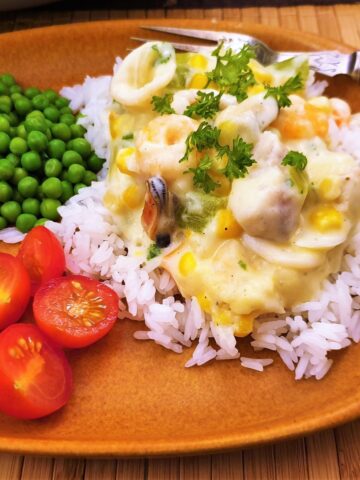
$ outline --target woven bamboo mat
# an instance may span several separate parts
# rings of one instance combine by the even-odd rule
[[[317,480],[360,479],[360,420],[335,429],[329,430],[304,438],[264,447],[230,453],[193,457],[160,459],[112,460],[62,459],[26,457],[9,455],[0,455],[0,480],[115,480],[250,480]],[[249,8],[165,9],[141,9],[129,10],[104,8],[100,10],[70,10],[61,5],[48,8],[44,8],[14,13],[0,13],[0,32],[54,24],[114,18],[175,17],[232,19],[247,22],[256,22],[319,34],[360,48],[360,5],[348,5],[316,6],[312,5],[280,8],[256,7]]]

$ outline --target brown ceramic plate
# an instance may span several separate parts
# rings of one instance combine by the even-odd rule
[[[192,353],[188,352],[177,355],[149,342],[137,342],[131,336],[138,326],[129,321],[120,322],[107,337],[92,347],[69,354],[74,373],[75,390],[70,403],[58,413],[39,421],[23,422],[0,416],[0,450],[11,452],[71,455],[123,456],[195,453],[246,446],[283,439],[328,427],[353,419],[360,414],[360,347],[355,345],[337,355],[336,362],[328,375],[321,381],[310,380],[297,382],[279,359],[262,374],[241,368],[238,361],[212,363],[200,368],[185,369],[184,364]],[[22,84],[56,88],[82,81],[86,74],[95,75],[111,73],[115,55],[124,55],[131,44],[129,37],[140,33],[138,29],[139,20],[61,26],[0,35],[0,71],[13,72]],[[324,39],[261,26],[241,25],[232,22],[142,20],[141,23],[178,25],[205,28],[224,29],[254,34],[276,49],[301,50],[347,48]],[[360,107],[359,88],[347,79],[337,79],[331,91],[350,100],[355,109]],[[246,343],[242,348],[242,353],[250,352]]]

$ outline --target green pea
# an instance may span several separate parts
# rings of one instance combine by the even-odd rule
[[[10,97],[6,95],[2,95],[4,96],[0,96],[0,112],[1,112],[9,114],[11,112],[13,103]]]
[[[48,220],[47,218],[40,218],[40,220],[39,218],[35,224],[35,226],[44,226],[45,224]]]
[[[21,97],[14,101],[14,105],[16,112],[20,115],[24,116],[28,114],[32,109],[32,104],[30,100],[26,97]]]
[[[34,108],[42,111],[47,107],[48,107],[50,103],[46,96],[42,94],[37,94],[32,100],[32,104]]]
[[[71,183],[75,184],[79,183],[83,180],[85,172],[85,168],[81,165],[75,164],[71,165],[68,170],[68,179]]]
[[[19,167],[16,167],[14,171],[13,178],[12,176],[11,182],[15,185],[16,185],[24,178],[28,176],[28,175],[27,171],[23,168]]]
[[[29,133],[32,131],[38,131],[44,133],[45,133],[48,127],[45,121],[45,119],[37,116],[33,116],[31,117],[27,117],[24,123],[26,131]]]
[[[73,112],[71,108],[67,106],[64,106],[66,107],[62,107],[60,110],[60,113],[63,114],[73,114]]]
[[[25,97],[20,93],[12,93],[10,96],[10,97],[14,104],[15,106],[15,103],[18,99],[27,98]]]
[[[48,145],[48,141],[47,136],[43,133],[39,131],[31,131],[28,135],[27,139],[27,143],[31,150],[33,150],[37,152],[40,152],[45,151]]]
[[[63,170],[60,176],[61,180],[66,181],[68,181],[68,172],[67,170]]]
[[[98,173],[101,169],[105,161],[104,159],[99,158],[96,154],[92,154],[88,159],[87,162],[88,168],[95,173]]]
[[[47,151],[48,154],[51,158],[62,159],[63,156],[65,152],[66,148],[65,142],[59,139],[54,139],[49,141]]]
[[[24,200],[24,197],[16,190],[15,189],[13,196],[12,200],[13,200],[20,204],[21,205]]]
[[[78,194],[81,189],[85,187],[86,187],[86,185],[82,183],[79,183],[75,185],[74,188],[74,193],[77,194]]]
[[[66,145],[67,150],[73,150],[73,139],[72,139],[68,141]]]
[[[9,89],[0,79],[0,95],[7,95],[9,92],[10,94]]]
[[[22,233],[26,233],[30,231],[35,225],[37,218],[35,215],[28,213],[22,213],[17,217],[16,222],[16,228],[22,232]]]
[[[21,207],[18,202],[12,201],[8,201],[3,204],[0,209],[0,212],[3,217],[11,223],[15,223],[17,218],[21,213]]]
[[[82,138],[76,138],[72,140],[72,146],[73,150],[77,152],[81,155],[83,159],[85,159],[89,157],[91,153],[91,146],[89,142],[86,139]]]
[[[61,182],[58,178],[52,177],[51,178],[47,178],[41,185],[42,191],[45,197],[57,199],[61,197],[62,193],[62,187]]]
[[[85,185],[90,186],[92,182],[97,180],[97,177],[95,173],[89,170],[86,170],[83,177],[82,181]]]
[[[14,167],[18,167],[20,163],[20,158],[16,155],[12,153],[10,153],[6,156],[6,160],[7,158],[12,163]]]
[[[28,144],[25,139],[24,139],[20,137],[14,137],[10,142],[9,147],[10,151],[16,155],[21,155],[25,153],[28,149]],[[32,133],[36,133],[32,131],[29,135],[29,137]]]
[[[61,205],[60,201],[54,199],[48,198],[46,198],[41,202],[40,207],[40,211],[42,216],[50,220],[56,221],[59,217],[57,210]]]
[[[21,124],[16,127],[13,128],[16,128],[17,136],[23,138],[25,141],[27,138],[27,133],[24,124]]]
[[[59,121],[68,125],[69,126],[76,123],[76,119],[74,115],[70,113],[66,113],[61,115]]]
[[[9,119],[10,126],[14,127],[18,125],[19,123],[19,118],[15,111],[11,111],[8,115],[8,121]]]
[[[72,124],[70,127],[72,138],[79,138],[83,137],[86,132],[86,130],[83,126],[76,124]]]
[[[13,176],[15,168],[11,161],[7,159],[0,159],[0,180],[9,180]]]
[[[63,97],[59,97],[55,102],[55,106],[59,109],[60,109],[69,105],[69,100]]]
[[[28,87],[24,92],[25,96],[29,98],[30,99],[32,99],[37,95],[41,93],[39,89],[34,87]]]
[[[66,142],[71,139],[71,132],[70,128],[67,124],[63,123],[56,123],[51,129],[51,131],[54,137],[62,140]]]
[[[61,183],[63,192],[60,198],[61,203],[64,203],[71,198],[74,194],[73,186],[72,185],[69,181],[63,180]]]
[[[21,164],[24,169],[30,172],[34,172],[40,169],[42,165],[41,157],[40,156],[38,152],[31,151],[23,154],[21,158]]]
[[[8,224],[5,218],[1,216],[0,217],[0,230],[1,230],[7,227],[7,223]]]
[[[40,202],[38,199],[34,198],[26,198],[22,203],[22,211],[25,213],[29,213],[38,216],[40,212]]]
[[[46,161],[44,167],[44,172],[47,177],[59,177],[62,171],[62,163],[57,159],[53,158]]]
[[[42,190],[42,186],[40,185],[38,188],[37,194],[37,198],[41,200],[43,200],[45,197]]]
[[[9,184],[8,183],[4,181],[0,181],[0,203],[4,203],[12,199],[13,195],[13,190]]]
[[[20,85],[15,85],[17,84],[13,85],[9,88],[9,92],[11,95],[16,94],[22,94],[23,89],[22,89]]]
[[[36,117],[36,118],[40,118],[44,120],[45,118],[44,113],[42,111],[35,109],[36,110],[32,110],[26,117],[26,119]]]
[[[63,165],[67,168],[74,164],[77,164],[82,165],[83,161],[81,155],[77,152],[73,150],[68,150],[63,154],[62,161]]]
[[[46,136],[48,141],[52,140],[53,137],[51,131],[49,127],[46,132]]]
[[[0,132],[0,153],[7,153],[8,151],[9,146],[10,142],[10,137],[7,133],[3,132]]]
[[[45,118],[45,122],[48,128],[47,131],[47,133],[50,128],[51,130],[51,127],[55,124],[52,121],[47,118]],[[51,108],[50,106],[49,108]]]
[[[0,117],[0,132],[2,132],[9,133],[10,125],[9,121],[8,119],[4,117]]]
[[[54,106],[50,106],[44,109],[44,114],[47,119],[54,123],[58,121],[60,116],[60,113],[58,109]]]
[[[17,136],[17,127],[10,127],[9,132],[10,137],[13,138]]]
[[[59,97],[59,95],[52,89],[48,89],[44,91],[43,94],[49,101],[50,103],[54,103]]]
[[[8,73],[5,73],[0,76],[0,78],[1,82],[8,87],[10,87],[16,84],[16,80],[15,80],[14,76]]]
[[[18,190],[21,195],[25,198],[27,198],[34,197],[36,194],[39,186],[38,181],[35,177],[27,176],[19,181],[18,186]]]

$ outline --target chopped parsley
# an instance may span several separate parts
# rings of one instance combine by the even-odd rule
[[[189,168],[185,173],[192,173],[194,174],[193,178],[193,182],[194,186],[201,188],[205,193],[210,193],[221,185],[211,177],[208,172],[211,168],[213,162],[209,155],[206,154],[200,161],[196,168]]]
[[[286,166],[287,165],[294,167],[298,170],[303,171],[306,167],[307,163],[307,159],[305,155],[299,152],[295,151],[289,151],[283,159],[281,163]]]
[[[200,152],[204,151],[205,149],[218,148],[219,146],[219,140],[220,130],[217,128],[212,126],[206,122],[202,122],[199,126],[197,130],[188,135],[186,142],[186,150],[184,156],[178,162],[182,162],[187,160],[191,152],[195,149]]]
[[[160,64],[164,64],[168,62],[170,60],[171,56],[170,54],[166,55],[165,56],[163,52],[161,52],[157,44],[153,44],[155,45],[152,45],[152,49],[155,51],[158,56],[156,63]]]
[[[247,270],[247,265],[244,261],[240,260],[239,261],[238,263],[239,265],[243,270]]]
[[[150,245],[148,249],[147,258],[148,261],[160,255],[161,253],[161,248],[159,247],[154,243]]]
[[[234,95],[239,102],[247,98],[247,89],[256,83],[253,73],[249,66],[250,59],[255,58],[255,53],[253,49],[250,45],[244,45],[240,51],[236,53],[229,47],[223,54],[222,51],[224,42],[221,42],[211,55],[217,58],[215,67],[212,71],[207,73],[208,79],[207,87],[211,82],[215,82],[219,87],[221,91]]]
[[[158,96],[153,96],[151,102],[153,106],[153,110],[158,112],[161,115],[166,114],[170,114],[175,113],[174,109],[171,107],[171,103],[173,99],[173,95],[171,94],[166,94],[162,97]]]
[[[216,96],[214,92],[207,93],[198,90],[196,100],[193,104],[188,106],[184,112],[184,115],[191,117],[195,116],[197,117],[201,117],[205,119],[212,119],[219,110],[219,106],[220,100],[223,94],[221,93],[217,94]]]
[[[124,140],[130,140],[134,139],[134,135],[133,133],[129,133],[125,135],[121,138]]]
[[[289,95],[303,88],[303,81],[300,75],[298,73],[297,75],[288,79],[283,85],[276,87],[267,87],[267,91],[265,95],[265,98],[272,96],[276,99],[279,107],[287,107],[291,105],[291,100],[289,99]]]
[[[248,172],[248,168],[255,163],[255,159],[252,157],[252,153],[253,145],[246,143],[242,138],[238,137],[233,140],[232,149],[228,146],[221,147],[219,152],[221,156],[226,155],[227,157],[227,163],[224,169],[220,171],[230,180],[236,179],[245,176]]]

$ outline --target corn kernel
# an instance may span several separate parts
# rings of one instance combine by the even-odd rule
[[[119,151],[116,157],[116,164],[119,169],[122,173],[129,174],[131,173],[128,168],[127,161],[128,158],[135,153],[135,148],[133,147],[126,147],[128,148],[124,148]]]
[[[249,62],[250,69],[251,69],[254,75],[256,82],[258,82],[271,85],[273,78],[272,74],[266,70],[266,68],[260,64],[260,63],[253,59],[252,58]]]
[[[248,96],[252,96],[265,91],[265,89],[264,85],[260,84],[255,84],[257,85],[250,86],[247,90],[247,92]]]
[[[250,334],[253,330],[254,317],[251,315],[241,315],[236,324],[234,331],[235,336],[242,337],[244,337]]]
[[[205,70],[207,68],[208,62],[206,58],[202,55],[200,54],[196,54],[191,56],[188,62],[189,66],[195,69]]]
[[[189,84],[188,88],[200,89],[205,88],[206,84],[207,86],[208,79],[205,73],[196,73],[192,78]]]
[[[219,141],[221,145],[232,145],[233,140],[238,136],[238,127],[235,122],[231,121],[232,120],[228,120],[223,122],[219,125],[220,133],[219,137]]]
[[[195,270],[196,266],[197,265],[196,260],[192,252],[186,252],[181,258],[179,262],[179,271],[183,276],[187,276]]]
[[[123,200],[126,205],[127,206],[132,209],[134,209],[138,207],[142,202],[144,198],[143,192],[141,190],[137,185],[130,185],[130,186],[126,188],[123,194]]]
[[[242,231],[241,227],[236,221],[232,213],[229,209],[222,209],[218,211],[216,221],[216,231],[217,235],[221,238],[233,238],[241,236]]]
[[[319,231],[324,232],[341,228],[343,223],[343,217],[341,213],[332,206],[325,205],[321,205],[312,211],[310,217],[310,221],[314,227],[316,227]]]
[[[335,200],[336,199],[340,196],[341,192],[341,190],[339,182],[334,180],[330,178],[325,178],[320,184],[318,191],[319,195],[322,200],[331,201]]]
[[[206,313],[210,313],[211,311],[211,303],[209,299],[205,293],[198,295],[197,298],[199,304],[202,310]]]

